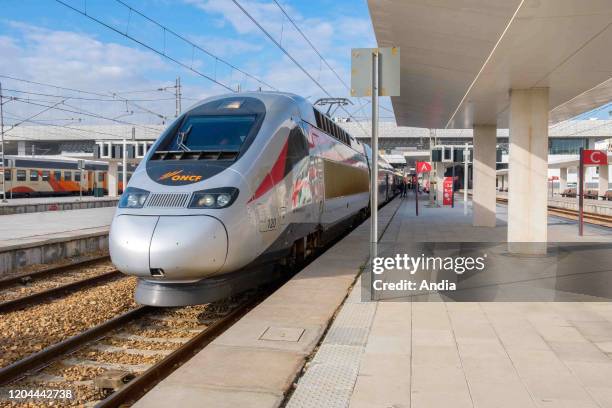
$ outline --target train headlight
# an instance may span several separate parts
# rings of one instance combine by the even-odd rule
[[[197,203],[196,203],[198,207],[211,207],[215,205],[216,201],[214,196],[210,194],[205,194],[198,199]]]
[[[119,202],[119,208],[142,208],[150,192],[138,188],[128,187],[124,193],[123,193]]]
[[[237,188],[227,187],[229,188],[218,188],[194,192],[190,201],[189,208],[219,209],[229,207],[237,198],[239,191]]]
[[[225,207],[231,200],[231,196],[228,194],[222,193],[224,194],[219,194],[217,197],[217,205],[220,207]]]

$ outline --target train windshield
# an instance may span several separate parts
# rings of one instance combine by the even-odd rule
[[[227,151],[238,152],[253,126],[256,120],[256,115],[226,115],[218,116],[206,115],[204,116],[188,116],[184,121],[170,143],[168,150],[179,151],[177,150],[192,151]]]

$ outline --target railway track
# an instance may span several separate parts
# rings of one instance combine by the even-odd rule
[[[109,261],[109,256],[102,256],[64,265],[50,267],[34,272],[6,278],[0,280],[0,314],[20,309],[43,302],[48,299],[62,296],[78,290],[99,284],[121,276],[120,272],[113,267],[104,264]]]
[[[608,227],[612,227],[612,217],[608,216],[585,212],[583,215],[584,222],[597,225]],[[552,206],[548,205],[548,210],[549,214],[560,217],[573,220],[578,220],[579,214],[578,210],[574,210]],[[496,197],[496,201],[501,204],[505,204],[509,203],[507,198]]]
[[[114,407],[135,402],[158,382],[214,339],[266,296],[271,288],[210,304],[171,309],[142,306],[132,309],[84,332],[57,343],[0,369],[0,406],[12,403],[6,399],[11,390],[71,390],[72,398],[56,401],[63,405],[83,405],[101,407]]]

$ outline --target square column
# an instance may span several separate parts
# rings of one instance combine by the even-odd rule
[[[107,183],[108,193],[108,197],[117,197],[118,193],[118,162],[112,161],[108,163]]]
[[[567,187],[567,180],[568,168],[560,168],[559,185],[559,194],[563,193],[563,192]]]
[[[547,231],[548,177],[548,132],[549,98],[548,88],[534,88],[532,89],[513,89],[510,94],[509,141],[508,220],[508,240],[510,252],[533,254],[546,254]]]
[[[607,165],[600,165],[599,168],[599,173],[598,196],[600,197],[605,196],[606,191],[607,193],[609,182],[609,166]]]
[[[474,153],[473,164],[473,226],[495,227],[496,221],[496,126],[490,125],[475,125],[473,132]]]

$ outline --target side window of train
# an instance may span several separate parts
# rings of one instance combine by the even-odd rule
[[[30,170],[30,181],[38,181],[39,177],[38,171],[36,170]]]
[[[22,170],[17,170],[17,174],[16,175],[17,181],[26,181],[26,170],[24,170],[20,169]]]
[[[42,181],[48,181],[50,176],[50,171],[46,170],[44,170],[42,171],[42,175],[41,177]]]
[[[4,173],[4,177],[5,181],[11,181],[11,170],[5,170]]]
[[[70,171],[64,171],[64,180],[67,181],[71,181],[72,179],[72,172]]]
[[[75,171],[74,177],[74,181],[79,182],[81,181],[81,175],[79,171],[77,171],[76,173]]]
[[[103,182],[104,180],[104,174],[103,172],[99,172],[98,175],[98,180],[99,182]]]
[[[289,132],[288,149],[287,155],[291,165],[296,163],[305,157],[309,156],[309,151],[308,142],[302,130],[298,125]]]
[[[53,173],[53,177],[56,181],[60,181],[61,179],[61,171],[54,171]]]

